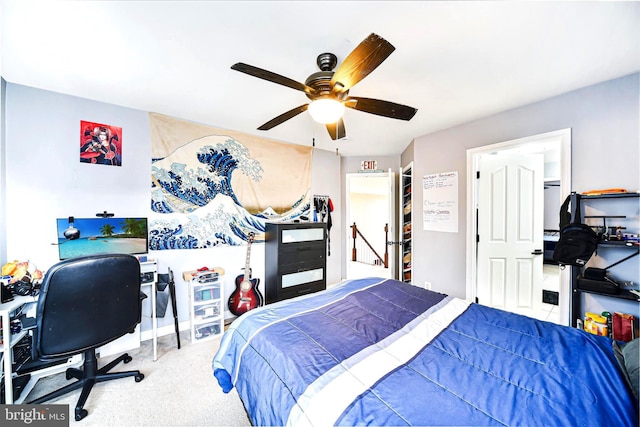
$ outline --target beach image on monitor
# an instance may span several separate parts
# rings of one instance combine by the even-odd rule
[[[61,260],[71,258],[96,254],[110,253],[143,254],[148,252],[148,239],[147,218],[76,218],[70,217],[57,219],[57,225],[59,256]]]

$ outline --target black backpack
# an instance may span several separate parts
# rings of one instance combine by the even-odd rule
[[[553,260],[562,265],[584,266],[594,253],[601,238],[591,227],[581,222],[580,194],[573,193],[567,197],[560,208],[560,235],[553,254]],[[573,196],[575,206],[574,210],[573,221],[571,221],[571,212],[567,209]]]

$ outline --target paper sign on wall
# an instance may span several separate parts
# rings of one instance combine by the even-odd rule
[[[458,171],[425,175],[423,178],[423,229],[431,231],[452,232],[458,232]]]

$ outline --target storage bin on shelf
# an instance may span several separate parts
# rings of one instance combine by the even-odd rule
[[[198,342],[217,337],[222,334],[224,330],[224,308],[222,304],[224,289],[223,274],[219,271],[208,270],[195,273],[190,280],[190,306],[191,328],[191,342]]]

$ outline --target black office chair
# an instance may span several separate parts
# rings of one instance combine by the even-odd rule
[[[107,373],[120,362],[128,363],[133,359],[126,353],[101,368],[97,369],[96,348],[134,331],[141,318],[141,301],[144,295],[140,291],[140,264],[134,256],[122,254],[105,254],[70,259],[60,262],[47,271],[42,283],[36,311],[36,328],[33,332],[32,354],[35,360],[48,361],[80,354],[84,355],[83,369],[69,368],[66,372],[66,379],[75,378],[79,380],[28,403],[35,404],[42,403],[82,387],[82,392],[75,408],[75,421],[83,419],[88,413],[83,407],[94,384],[100,382],[131,376],[139,383],[145,376],[137,370],[133,371]]]

